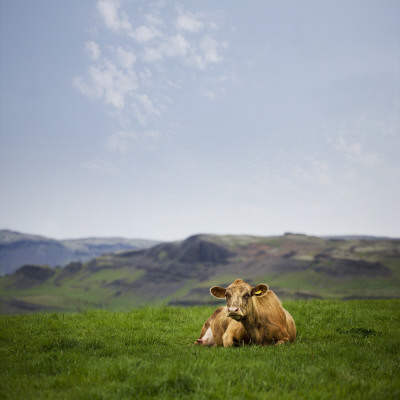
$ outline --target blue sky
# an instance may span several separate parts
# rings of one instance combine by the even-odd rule
[[[400,4],[397,0],[355,1],[161,1],[119,0],[77,1],[32,0],[1,1],[1,40],[0,227],[59,238],[98,236],[118,236],[176,240],[197,233],[219,233],[267,235],[297,232],[320,235],[335,234],[366,234],[400,236]]]

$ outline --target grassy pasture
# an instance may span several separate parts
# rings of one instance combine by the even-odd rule
[[[176,399],[336,399],[340,398],[359,399],[400,399],[400,300],[363,300],[345,302],[328,300],[286,302],[285,306],[294,317],[298,330],[298,340],[293,344],[272,347],[204,348],[193,345],[203,323],[214,309],[209,307],[149,307],[134,309],[128,312],[94,311],[90,310],[78,313],[46,313],[15,316],[0,316],[0,399],[7,399]]]

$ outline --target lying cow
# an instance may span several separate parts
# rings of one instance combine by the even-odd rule
[[[294,343],[296,336],[296,327],[293,318],[282,306],[280,301],[273,291],[269,290],[268,285],[262,284],[253,287],[242,280],[238,279],[226,288],[215,286],[210,289],[211,294],[217,298],[226,298],[227,306],[218,308],[207,320],[203,326],[197,343],[206,346],[222,345],[226,347],[241,343],[245,344],[250,343],[258,345],[280,344],[289,341]]]

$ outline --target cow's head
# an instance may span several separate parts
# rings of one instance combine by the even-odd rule
[[[264,296],[268,290],[268,285],[264,284],[260,284],[254,287],[240,279],[238,279],[226,288],[215,286],[210,289],[212,295],[217,298],[226,298],[228,314],[229,317],[239,321],[246,317],[250,312],[251,314],[254,304],[254,298]]]

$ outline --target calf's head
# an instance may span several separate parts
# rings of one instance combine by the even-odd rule
[[[226,288],[215,286],[210,289],[212,295],[217,298],[226,298],[228,316],[239,321],[245,318],[248,314],[252,312],[254,305],[254,299],[265,295],[268,290],[268,285],[264,284],[260,284],[254,287],[240,279],[238,279]]]

